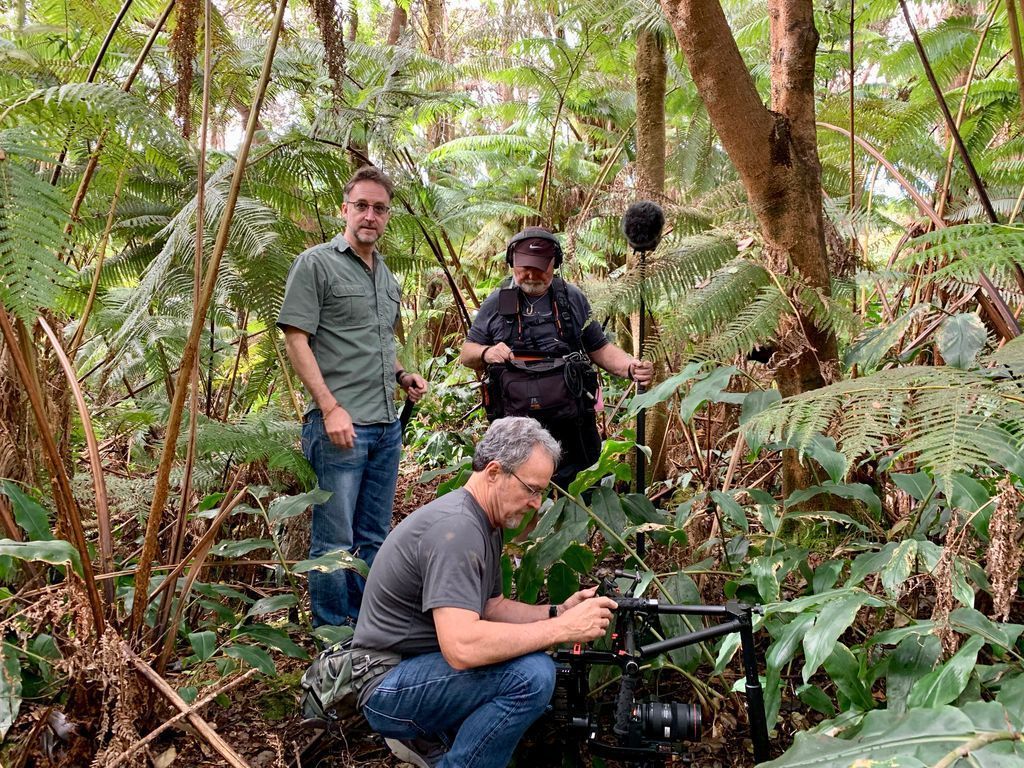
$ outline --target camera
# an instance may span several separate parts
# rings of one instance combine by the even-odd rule
[[[663,765],[669,757],[683,754],[682,742],[698,742],[701,737],[702,715],[698,704],[680,701],[661,701],[639,698],[642,662],[672,650],[736,632],[740,637],[746,687],[746,703],[755,759],[758,763],[769,759],[767,727],[762,690],[757,673],[757,658],[753,640],[752,615],[760,609],[733,600],[723,605],[677,605],[633,596],[641,581],[636,573],[617,570],[615,576],[633,581],[624,594],[611,578],[600,579],[599,594],[611,597],[617,603],[609,650],[599,650],[578,644],[555,652],[556,684],[549,721],[560,734],[568,747],[578,749],[585,745],[592,755],[612,758],[640,768]],[[617,666],[621,672],[612,714],[599,709],[589,691],[593,666]],[[723,619],[720,623],[643,645],[643,640],[656,632],[661,637],[660,615],[689,615]]]

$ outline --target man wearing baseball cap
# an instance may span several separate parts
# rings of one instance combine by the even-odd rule
[[[600,455],[601,442],[595,418],[597,379],[590,362],[612,374],[646,385],[653,378],[653,364],[636,358],[608,341],[600,324],[592,318],[589,302],[578,288],[555,276],[563,255],[558,237],[542,227],[528,227],[509,239],[504,258],[512,270],[511,285],[494,291],[482,304],[460,353],[462,363],[478,371],[486,371],[485,402],[489,418],[530,415],[542,424],[562,446],[562,457],[552,482],[565,490],[580,471],[594,463]]]

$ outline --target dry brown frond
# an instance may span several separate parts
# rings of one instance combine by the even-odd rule
[[[993,618],[1008,621],[1013,598],[1017,590],[1024,553],[1016,537],[1018,526],[1018,512],[1024,498],[1009,478],[998,483],[1000,496],[989,522],[989,536],[990,542],[984,567],[992,586]]]
[[[933,573],[936,592],[936,599],[931,618],[935,625],[934,633],[940,638],[944,652],[951,657],[959,648],[959,636],[950,627],[948,618],[954,604],[953,589],[954,564],[960,541],[960,522],[958,514],[952,510],[947,529],[943,553]]]

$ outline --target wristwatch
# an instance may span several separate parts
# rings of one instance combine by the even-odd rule
[[[557,618],[558,614],[558,606],[553,604],[548,607],[549,608],[548,612],[549,618]]]

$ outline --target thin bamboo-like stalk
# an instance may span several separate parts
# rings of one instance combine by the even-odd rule
[[[110,234],[112,230],[115,214],[128,168],[126,166],[121,170],[116,183],[103,233],[97,248],[97,258],[94,273],[85,307],[79,320],[79,324],[68,350],[68,357],[73,360],[76,356],[84,335],[85,330],[98,290],[102,269]]]
[[[102,464],[99,453],[98,445],[88,409],[82,389],[77,381],[74,369],[58,338],[44,318],[40,316],[39,323],[52,346],[73,393],[86,441],[95,497],[97,522],[99,535],[100,573],[108,573],[114,570],[112,537],[107,494]],[[103,588],[107,606],[112,606],[114,602],[113,583],[104,580]]]
[[[1010,38],[1019,97],[1019,108],[1024,110],[1024,53],[1022,49],[1020,27],[1018,22],[1016,4],[1015,0],[1005,0],[1007,13],[1008,29]]]
[[[287,0],[279,0],[276,14],[270,33],[263,68],[250,112],[245,135],[239,149],[231,185],[224,207],[224,211],[208,266],[198,307],[182,356],[177,386],[175,390],[167,425],[165,442],[157,474],[144,543],[135,586],[136,594],[145,594],[148,590],[149,578],[158,543],[158,533],[163,510],[168,497],[170,477],[184,408],[185,384],[196,358],[203,328],[202,320],[211,301],[218,274],[220,262],[227,245],[231,223],[251,147],[270,78],[271,67],[283,24]],[[135,600],[133,606],[130,627],[131,634],[136,637],[143,628],[146,600]]]
[[[5,308],[0,304],[0,329],[18,374],[27,392],[36,421],[45,456],[48,462],[55,503],[62,514],[73,538],[73,544],[80,554],[83,578],[93,616],[96,641],[106,628],[103,605],[97,587],[92,564],[81,521],[81,517],[46,417],[43,394],[30,372]]]
[[[988,18],[984,29],[980,37],[967,72],[966,80],[963,89],[963,94],[955,121],[957,128],[961,126],[966,110],[970,89],[973,83],[977,66],[984,43],[995,17],[996,7],[994,6]],[[936,210],[941,218],[944,214],[945,206],[948,200],[949,189],[952,177],[952,164],[956,149],[954,142],[951,137],[948,148],[943,182],[940,188]]]
[[[217,533],[223,523],[248,492],[246,486],[226,505],[211,523],[207,531],[191,552],[189,558],[191,563],[183,585],[178,594],[178,599],[175,611],[168,624],[161,652],[158,657],[156,669],[165,668],[173,651],[179,625],[185,609],[187,599],[194,583],[202,570]],[[169,589],[164,594],[168,603],[173,590]],[[178,580],[176,575],[172,582]]]
[[[140,750],[150,744],[164,732],[192,713],[196,713],[221,695],[233,689],[259,672],[256,668],[251,668],[244,673],[215,688],[201,699],[190,705],[187,711],[182,711],[167,720],[157,727],[144,737],[133,744],[110,763],[106,768],[116,768],[122,765]]]
[[[126,644],[122,643],[122,651],[125,655],[146,681],[150,683],[161,695],[183,713],[200,736],[227,761],[231,768],[250,768],[243,758],[202,718],[184,701],[166,681],[136,655]]]
[[[206,169],[210,108],[210,92],[212,76],[212,48],[211,1],[207,0],[204,6],[204,46],[203,85],[199,153],[196,188],[195,231],[195,242],[193,272],[193,296],[198,297],[201,289],[204,234]],[[197,435],[199,359],[197,354],[194,361],[189,379],[189,425],[186,458],[178,511],[166,563],[174,563],[179,560],[184,544],[191,499]],[[162,598],[153,634],[159,638],[166,630],[170,612],[172,592],[167,591]],[[170,650],[165,647],[165,652],[160,655],[155,668],[158,673],[163,674]],[[177,617],[170,635],[172,648],[177,622]],[[197,322],[198,304],[194,304],[193,323]],[[211,345],[215,339],[211,333]]]

